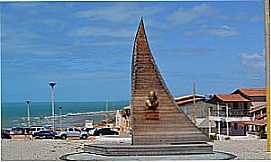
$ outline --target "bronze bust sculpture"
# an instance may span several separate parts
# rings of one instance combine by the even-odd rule
[[[157,108],[158,104],[159,104],[157,95],[156,95],[155,91],[150,91],[147,99],[146,100],[146,105],[149,109],[154,110]]]

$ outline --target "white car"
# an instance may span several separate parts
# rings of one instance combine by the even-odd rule
[[[30,126],[30,131],[32,134],[32,135],[36,132],[38,132],[46,129],[42,126],[32,126],[31,128]]]
[[[87,132],[89,136],[93,136],[95,131],[99,128],[82,128],[81,131]]]
[[[55,137],[63,139],[65,139],[69,137],[79,137],[81,139],[87,139],[88,137],[88,133],[84,131],[82,131],[76,128],[68,128],[64,131],[62,131],[58,132],[56,136]]]

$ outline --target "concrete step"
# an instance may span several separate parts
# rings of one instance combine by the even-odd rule
[[[194,142],[190,143],[186,143],[173,145],[109,145],[111,146],[105,145],[85,145],[84,147],[84,151],[87,152],[94,153],[98,155],[109,156],[148,156],[153,155],[151,156],[168,155],[172,155],[193,154],[208,154],[213,153],[213,147],[210,145],[204,142]]]

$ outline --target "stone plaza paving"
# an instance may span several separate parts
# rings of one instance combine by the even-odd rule
[[[60,157],[68,154],[79,153],[83,152],[83,148],[84,144],[106,144],[110,145],[115,144],[127,144],[131,142],[131,139],[127,138],[100,137],[99,137],[97,139],[92,141],[90,140],[41,140],[2,140],[1,151],[1,160],[51,160],[49,161],[57,160],[61,160]],[[212,143],[215,151],[229,153],[235,155],[237,160],[271,160],[271,154],[266,152],[266,140],[252,139],[248,140],[238,140],[216,141]],[[147,157],[142,160],[187,160],[190,158],[187,156],[161,156],[157,157]],[[76,158],[80,158],[80,160],[89,160],[94,157],[98,160],[102,158],[105,160],[103,157],[95,155],[89,156],[85,153]],[[121,158],[116,160],[141,160],[137,158],[126,157]],[[194,160],[197,160],[197,158],[201,158],[201,156],[194,156]]]
[[[243,139],[245,140],[235,140],[215,141],[214,144],[214,150],[217,151],[222,151],[224,152],[233,154],[237,156],[235,159],[238,160],[271,160],[271,153],[267,153],[266,150],[266,140],[262,139],[251,139],[247,140]]]
[[[71,155],[64,156],[60,158],[64,160],[83,161],[156,161],[160,160],[164,161],[171,160],[226,160],[233,159],[236,157],[232,155],[231,154],[219,152],[215,152],[212,154],[208,154],[180,155],[157,156],[109,156],[111,157],[98,155],[82,152],[84,153],[69,154]]]

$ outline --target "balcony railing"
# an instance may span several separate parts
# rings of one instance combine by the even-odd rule
[[[230,109],[228,112],[228,117],[251,117],[251,115],[247,110],[239,109]],[[219,110],[219,113],[218,110],[211,110],[211,116],[215,116],[226,117],[227,113],[226,115],[226,110]]]

